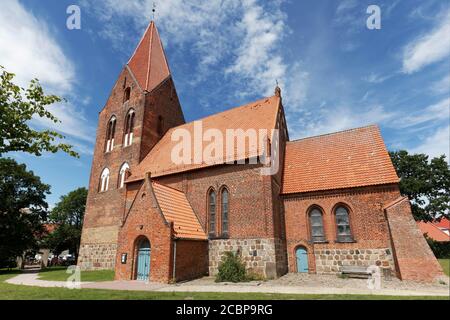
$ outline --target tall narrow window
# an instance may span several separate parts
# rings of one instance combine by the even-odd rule
[[[347,208],[343,206],[340,206],[336,208],[335,214],[336,218],[337,236],[337,241],[342,242],[348,242],[353,241],[353,238],[351,232],[349,217],[349,213]]]
[[[133,134],[135,114],[134,110],[130,110],[127,115],[126,120],[125,130],[124,141],[124,146],[126,147],[131,145],[133,140]]]
[[[163,133],[163,128],[164,124],[163,121],[163,117],[161,116],[159,116],[158,119],[157,132],[159,136],[160,134],[160,137]]]
[[[113,150],[114,146],[114,141],[116,122],[116,118],[113,116],[110,120],[108,124],[107,130],[106,141],[105,152],[109,152]]]
[[[123,101],[124,103],[128,101],[130,98],[131,93],[131,89],[132,88],[128,87],[124,90],[124,94]]]
[[[325,241],[325,237],[323,223],[323,217],[322,212],[317,208],[315,208],[310,211],[309,220],[310,220],[311,240],[314,242],[321,242]]]
[[[124,163],[120,169],[119,174],[119,179],[118,188],[120,188],[124,187],[124,184],[126,177],[127,179],[126,174],[128,169],[129,171],[129,167],[128,163]]]
[[[229,198],[228,189],[224,188],[221,193],[221,204],[222,224],[221,229],[223,237],[228,235],[228,227],[229,227],[228,223],[229,203]]]
[[[100,179],[100,188],[99,186],[100,192],[104,192],[108,190],[109,184],[109,180],[110,172],[108,168],[105,168],[102,172]]]
[[[213,189],[209,192],[208,199],[209,221],[209,232],[210,236],[214,237],[216,233],[216,194]]]

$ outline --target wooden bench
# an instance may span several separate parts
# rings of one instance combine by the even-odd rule
[[[371,275],[371,273],[367,271],[367,267],[357,266],[342,266],[341,270],[341,274],[351,278],[357,278],[368,279]]]

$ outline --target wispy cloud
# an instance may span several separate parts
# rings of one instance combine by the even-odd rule
[[[446,126],[438,127],[432,134],[427,137],[418,145],[408,150],[412,153],[424,153],[430,156],[430,158],[437,157],[442,155],[446,155],[447,162],[450,162],[450,141],[450,126]]]
[[[371,73],[362,79],[365,81],[374,84],[378,84],[383,82],[388,79],[392,77],[392,75],[384,75],[372,73]]]
[[[3,0],[0,12],[0,58],[0,62],[8,71],[16,74],[15,82],[26,89],[31,79],[38,78],[43,86],[46,92],[60,95],[66,97],[75,95],[74,91],[76,76],[75,66],[65,53],[45,21],[35,16],[16,0]],[[73,105],[61,103],[51,106],[50,111],[62,121],[56,124],[45,119],[39,118],[33,119],[32,124],[43,127],[52,128],[62,133],[84,141],[92,141],[95,137],[95,131],[89,126],[82,110]]]
[[[435,28],[429,32],[415,39],[404,48],[403,59],[403,72],[409,74],[416,72],[429,65],[440,61],[447,57],[450,53],[450,9],[443,15]]]
[[[450,74],[439,80],[434,82],[431,86],[431,90],[435,93],[440,94],[449,94],[450,92]]]

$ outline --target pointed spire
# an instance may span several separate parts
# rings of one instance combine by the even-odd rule
[[[155,23],[151,21],[137,47],[127,64],[131,70],[142,89],[150,92],[171,74],[160,38]]]

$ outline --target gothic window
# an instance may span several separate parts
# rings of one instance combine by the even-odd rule
[[[124,103],[128,101],[130,98],[131,93],[131,89],[132,88],[128,87],[124,90],[124,94],[123,101]]]
[[[114,146],[114,141],[116,122],[116,118],[113,116],[110,120],[107,127],[106,144],[105,148],[105,152],[109,152],[113,150]]]
[[[347,208],[343,206],[338,206],[335,211],[335,215],[337,232],[337,241],[340,242],[348,242],[353,241],[353,238],[351,232],[349,217],[349,212]]]
[[[321,210],[317,208],[313,208],[310,212],[309,215],[311,237],[312,242],[321,242],[325,241],[325,238],[323,222],[323,215]]]
[[[124,187],[124,184],[126,177],[127,179],[126,174],[128,169],[129,171],[129,167],[128,163],[124,163],[120,169],[119,174],[119,180],[118,187],[120,188]]]
[[[210,236],[214,237],[216,233],[216,194],[214,190],[210,190],[208,196],[208,206],[209,226],[209,232]]]
[[[125,128],[124,143],[124,147],[130,146],[132,144],[133,138],[133,133],[135,117],[135,113],[134,110],[130,110],[127,115],[126,120]]]
[[[106,168],[102,171],[100,179],[100,186],[99,188],[100,192],[104,192],[107,191],[109,186],[109,182],[110,172],[108,168]]]
[[[228,234],[228,229],[229,225],[228,225],[229,205],[229,193],[227,189],[228,188],[223,188],[221,194],[221,227],[222,235],[227,236]]]

